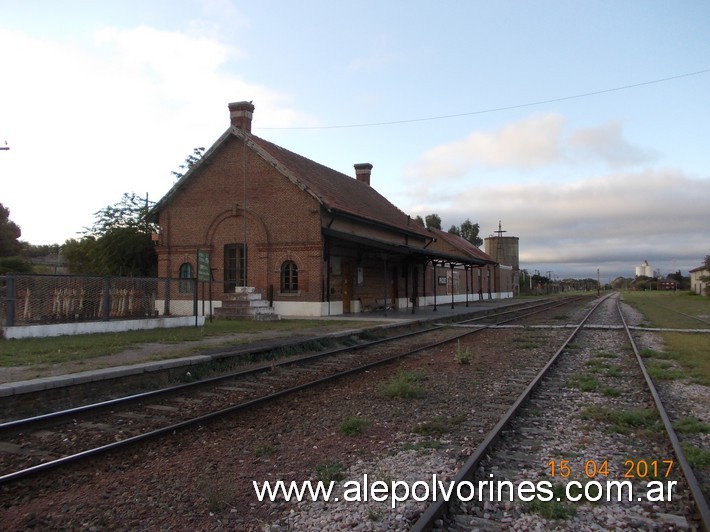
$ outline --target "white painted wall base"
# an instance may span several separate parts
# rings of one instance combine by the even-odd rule
[[[169,328],[195,326],[204,326],[205,316],[181,316],[179,317],[166,317],[147,319],[92,322],[85,322],[58,324],[2,327],[3,337],[9,339],[36,338],[69,335],[120,332],[131,330],[143,330],[161,328]]]

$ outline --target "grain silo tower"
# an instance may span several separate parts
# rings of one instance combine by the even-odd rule
[[[498,230],[494,232],[497,236],[490,236],[484,239],[485,245],[485,252],[496,262],[505,266],[511,267],[513,271],[513,291],[515,295],[519,294],[519,280],[520,276],[519,269],[519,238],[511,236],[502,236],[506,231],[502,229],[500,220]]]

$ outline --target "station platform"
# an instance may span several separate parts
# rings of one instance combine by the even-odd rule
[[[432,306],[400,309],[396,310],[384,310],[306,319],[322,321],[324,325],[304,328],[296,331],[266,331],[244,335],[235,334],[210,337],[199,342],[186,342],[179,344],[148,344],[113,355],[84,360],[79,363],[56,364],[45,367],[21,368],[0,368],[0,398],[46,390],[119,378],[204,364],[230,356],[238,356],[319,339],[334,339],[360,333],[365,330],[385,329],[418,323],[450,321],[458,316],[481,313],[497,308],[520,304],[520,299],[497,299],[455,304],[452,309],[451,302]],[[339,327],[335,332],[327,327],[327,321],[351,322],[352,326]],[[25,378],[30,373],[33,378]]]

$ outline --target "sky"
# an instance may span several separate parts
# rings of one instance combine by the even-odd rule
[[[318,1],[152,0],[112,2],[65,0],[0,1],[0,145],[11,149],[0,151],[0,200],[22,231],[21,240],[34,244],[61,244],[92,225],[97,211],[132,192],[157,202],[174,184],[173,174],[197,146],[210,147],[229,127],[228,102],[251,100],[255,105],[252,133],[353,177],[355,163],[373,163],[371,185],[410,216],[439,214],[444,231],[467,220],[480,225],[480,237],[491,236],[501,223],[506,236],[518,236],[521,268],[559,277],[630,277],[644,260],[663,274],[699,267],[710,250],[710,5],[706,0],[484,1],[361,0],[357,2]]]

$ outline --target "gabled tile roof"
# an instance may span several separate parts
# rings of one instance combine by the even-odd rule
[[[423,237],[430,243],[418,252],[424,256],[437,256],[446,260],[482,264],[487,263],[496,264],[492,258],[462,237],[434,229],[426,229],[395,206],[368,184],[297,154],[236,127],[232,127],[226,131],[191,169],[175,183],[171,189],[151,210],[150,218],[156,220],[161,210],[185,187],[186,183],[196,177],[214,154],[223,148],[231,137],[235,137],[242,143],[246,137],[247,147],[255,152],[298,187],[312,195],[327,210],[334,213],[358,218],[365,221],[384,225],[397,230]],[[434,238],[439,239],[443,245],[430,241]]]
[[[349,176],[253,135],[249,135],[248,140],[263,150],[262,156],[280,164],[287,170],[287,176],[301,184],[329,210],[346,214],[431,238],[426,229],[417,223],[369,185]],[[234,134],[238,136],[244,135],[242,131],[237,129]]]
[[[294,183],[317,199],[327,210],[352,216],[431,239],[431,235],[427,230],[395,206],[372,187],[351,177],[288,150],[235,127],[230,127],[204,155],[172,188],[156,205],[150,214],[153,219],[162,210],[187,182],[200,172],[203,165],[211,156],[222,148],[232,135],[242,141],[246,135],[247,146],[256,152]]]
[[[460,236],[437,229],[430,229],[431,232],[439,239],[447,243],[458,250],[461,254],[462,258],[471,259],[477,259],[491,264],[495,264],[495,261],[487,254],[467,240]]]

